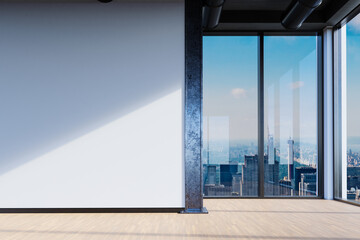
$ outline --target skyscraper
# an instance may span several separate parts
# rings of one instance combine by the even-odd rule
[[[352,188],[360,188],[360,167],[347,167],[347,189],[350,190]]]
[[[292,180],[294,177],[294,140],[291,139],[291,136],[288,141],[288,180]]]
[[[295,190],[298,191],[299,191],[301,180],[301,175],[304,174],[315,174],[316,177],[316,168],[308,166],[303,166],[301,167],[296,167],[295,170]],[[315,178],[315,182],[316,184],[316,180]]]
[[[315,195],[316,195],[316,173],[302,173],[301,176],[301,180],[299,184],[299,195],[301,196],[305,196],[310,195],[308,196]]]
[[[279,182],[279,187],[280,195],[291,196],[293,196],[293,191],[292,182],[290,180],[286,179],[281,179]]]
[[[242,174],[243,182],[242,180],[243,185],[242,190],[243,196],[257,196],[258,194],[258,155],[253,155],[251,156],[245,155],[245,163],[242,167]]]
[[[279,195],[279,161],[275,160],[273,164],[269,164],[268,156],[264,156],[264,170],[265,174],[264,179],[265,183],[264,190],[266,195]],[[274,149],[273,154],[275,156],[276,149]]]
[[[267,156],[268,154],[268,164],[270,164],[270,165],[275,163],[274,146],[274,141],[273,136],[269,134],[268,137]]]
[[[221,164],[220,167],[220,184],[226,186],[230,187],[232,186],[233,176],[235,174],[238,172],[238,165],[236,164]]]

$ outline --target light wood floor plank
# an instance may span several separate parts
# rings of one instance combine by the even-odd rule
[[[23,239],[36,240],[49,239],[54,240],[59,239],[64,240],[145,239],[234,239],[315,239],[324,240],[328,239],[345,240],[360,239],[360,207],[350,205],[335,201],[318,200],[264,199],[236,199],[212,200],[206,199],[205,204],[210,213],[206,215],[183,215],[172,213],[137,213],[95,214],[0,214],[0,240]]]

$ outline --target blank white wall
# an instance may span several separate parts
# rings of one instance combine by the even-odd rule
[[[183,96],[184,68],[184,7],[182,1],[120,1],[104,4],[95,1],[12,2],[0,2],[0,199],[0,208],[22,208],[153,207],[184,207],[183,158]]]

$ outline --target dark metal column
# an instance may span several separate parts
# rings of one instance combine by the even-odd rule
[[[318,81],[317,85],[318,91],[318,121],[317,125],[318,129],[318,166],[317,170],[318,176],[317,175],[318,181],[318,197],[324,198],[324,74],[324,67],[323,62],[324,64],[323,53],[323,36],[320,32],[317,36],[317,48],[318,62],[317,60],[318,65],[317,70],[318,68]]]
[[[203,207],[202,170],[201,152],[202,144],[202,4],[201,0],[185,0],[185,139],[185,210],[181,213],[207,213],[207,209]]]
[[[264,197],[264,173],[265,175],[264,168],[264,35],[262,32],[259,36],[258,51],[258,162],[259,166],[258,177],[259,185],[258,191],[259,197]]]

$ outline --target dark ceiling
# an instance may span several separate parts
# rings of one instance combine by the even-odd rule
[[[286,31],[285,29],[281,24],[281,20],[288,10],[297,0],[225,0],[218,27],[210,31],[213,32],[253,31]],[[323,0],[321,5],[313,12],[298,31],[319,31],[327,26],[333,26],[338,23],[355,8],[360,5],[360,0]]]
[[[273,11],[285,11],[293,1],[291,0],[226,0],[224,7],[224,10],[254,10]],[[320,5],[319,9],[321,9],[325,7],[332,1],[330,0],[323,0],[321,5]]]

